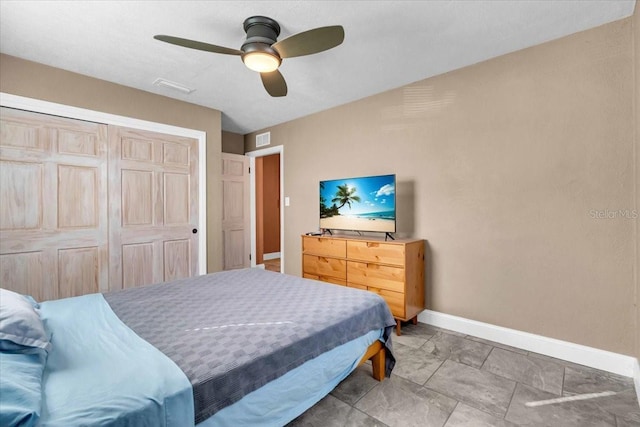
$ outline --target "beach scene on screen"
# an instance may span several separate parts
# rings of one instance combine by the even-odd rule
[[[386,232],[395,232],[396,211],[395,206],[395,175],[376,176],[320,181],[320,229]]]

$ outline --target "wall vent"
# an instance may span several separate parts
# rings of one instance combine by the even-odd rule
[[[261,147],[265,146],[270,145],[270,132],[260,134],[256,135],[256,147]]]

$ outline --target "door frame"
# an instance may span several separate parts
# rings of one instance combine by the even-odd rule
[[[199,221],[198,228],[199,232],[198,247],[198,274],[207,274],[207,234],[206,221],[207,217],[206,206],[206,132],[193,129],[185,128],[123,116],[117,115],[31,98],[0,92],[0,106],[19,109],[40,113],[100,123],[156,132],[197,139],[198,140],[199,166]]]
[[[284,209],[285,205],[284,188],[284,146],[278,145],[272,147],[248,152],[244,154],[249,157],[250,163],[250,209],[251,231],[251,267],[256,267],[256,204],[255,159],[258,157],[262,157],[276,154],[280,154],[280,243],[281,263],[280,270],[283,274],[285,265],[284,248]]]

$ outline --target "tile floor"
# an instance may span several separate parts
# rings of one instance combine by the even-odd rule
[[[451,331],[419,323],[403,327],[401,337],[393,336],[393,342],[397,363],[391,377],[380,383],[371,377],[370,366],[364,365],[358,368],[326,397],[299,417],[290,423],[289,427],[312,426],[403,426],[444,427],[465,426],[594,426],[620,427],[640,426],[640,410],[632,379]],[[525,403],[605,391],[616,392],[610,396],[530,407]]]

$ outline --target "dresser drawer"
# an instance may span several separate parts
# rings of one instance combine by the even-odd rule
[[[397,318],[405,318],[405,294],[376,288],[368,287],[368,290],[378,294],[385,299],[391,311],[393,316]]]
[[[349,283],[356,283],[362,285],[404,293],[405,291],[405,269],[401,267],[397,267],[370,263],[364,263],[351,261],[347,261],[347,275]]]
[[[346,286],[349,287],[355,288],[363,290],[368,290],[367,286],[358,284],[356,283],[351,282],[347,282]]]
[[[346,258],[346,240],[310,236],[303,236],[303,253],[308,254],[312,254],[322,256],[326,256],[342,258]]]
[[[326,276],[346,281],[346,261],[342,259],[333,258],[313,255],[303,254],[303,273],[322,277]]]
[[[347,286],[346,280],[342,280],[337,278],[326,276],[321,276],[309,274],[305,273],[303,276],[304,278],[316,280],[343,286]]]
[[[404,245],[393,244],[381,242],[361,241],[354,240],[352,241],[347,241],[347,258],[359,261],[380,263],[401,266],[405,266],[405,249]]]

